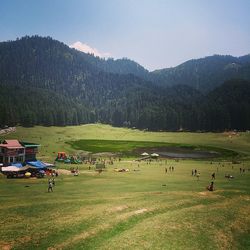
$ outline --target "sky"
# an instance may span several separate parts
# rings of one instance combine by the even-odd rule
[[[151,71],[157,69],[176,66],[190,59],[200,58],[216,54],[239,56],[250,54],[250,0],[0,0],[0,41],[14,40],[26,35],[32,35],[49,36],[79,50],[87,51],[101,57],[126,58],[132,59]]]

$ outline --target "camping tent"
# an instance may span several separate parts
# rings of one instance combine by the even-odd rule
[[[12,166],[14,166],[18,168],[22,168],[23,167],[22,163],[12,163]]]
[[[19,168],[15,166],[10,166],[6,167],[2,167],[2,172],[15,172],[20,171],[20,168]]]
[[[26,171],[26,170],[31,168],[36,169],[35,167],[30,166],[20,167],[12,166],[8,166],[6,167],[2,167],[2,172],[13,172]]]
[[[151,156],[154,157],[159,157],[159,154],[155,153],[152,153]]]
[[[149,156],[149,154],[145,152],[140,155],[144,156]]]
[[[43,169],[48,167],[52,167],[52,166],[51,164],[47,164],[38,160],[36,161],[29,161],[28,160],[27,165],[34,167],[38,169]]]

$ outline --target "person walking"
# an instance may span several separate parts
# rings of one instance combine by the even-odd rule
[[[214,173],[211,175],[213,181],[214,179],[215,181],[215,173]]]
[[[49,179],[48,184],[48,192],[53,192],[53,183],[51,179]]]
[[[197,180],[199,180],[200,176],[200,172],[196,174]]]

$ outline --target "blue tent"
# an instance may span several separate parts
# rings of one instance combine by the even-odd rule
[[[30,161],[26,162],[28,166],[29,165],[33,167],[35,167],[39,169],[43,169],[48,167],[49,166],[44,163],[38,160],[36,161]]]
[[[16,166],[14,167],[22,168],[23,167],[22,163],[11,163],[11,166]]]

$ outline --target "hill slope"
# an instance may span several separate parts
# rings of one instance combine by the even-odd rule
[[[115,60],[104,60],[75,50],[62,43],[49,38],[34,36],[14,41],[0,43],[0,125],[7,125],[21,124],[26,126],[39,125],[74,125],[93,122],[100,122],[120,126],[137,127],[142,129],[161,130],[177,130],[181,128],[189,130],[220,130],[229,128],[246,129],[250,127],[249,121],[244,118],[248,113],[248,108],[243,109],[241,117],[238,123],[232,122],[232,115],[227,107],[240,108],[237,103],[228,98],[222,98],[224,103],[220,103],[221,112],[227,116],[230,122],[224,123],[217,119],[211,124],[207,114],[217,115],[213,99],[216,94],[216,90],[208,94],[202,94],[187,84],[177,85],[178,81],[170,87],[149,80],[152,74],[136,63],[127,59]],[[249,84],[242,85],[237,81],[233,82],[243,92],[249,88]],[[247,95],[241,100],[248,106]],[[241,59],[244,63],[248,64],[248,56]],[[234,95],[234,89],[229,88],[230,95]],[[220,91],[223,97],[224,92]],[[241,119],[244,121],[241,126]]]
[[[192,87],[204,93],[207,93],[212,90],[220,86],[224,82],[231,79],[241,79],[250,80],[250,55],[248,55],[241,57],[224,56],[218,55],[207,57],[201,59],[191,60],[184,63],[176,67],[153,71],[150,75],[152,81],[161,86],[171,86],[180,84],[184,84]]]

